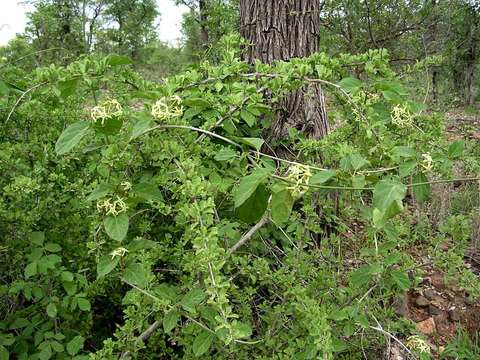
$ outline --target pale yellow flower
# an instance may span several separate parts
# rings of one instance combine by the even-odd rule
[[[91,109],[91,115],[92,121],[96,123],[96,122],[100,121],[102,126],[103,126],[106,120],[113,117],[117,117],[122,115],[123,111],[120,103],[114,99],[110,99],[112,100],[107,100],[96,106]]]
[[[414,336],[410,336],[407,340],[406,346],[411,349],[414,350],[421,352],[421,353],[425,353],[429,354],[430,352],[430,347],[426,341],[424,339],[417,335],[412,335]]]
[[[422,154],[422,160],[423,158],[421,165],[426,171],[431,171],[433,168],[433,160],[430,154],[428,153],[424,153],[426,154]]]
[[[287,188],[292,192],[293,197],[297,198],[301,196],[308,190],[309,179],[312,176],[309,165],[297,164],[290,167],[288,171],[287,179],[293,184]]]
[[[183,113],[183,107],[181,104],[181,98],[176,95],[169,97],[164,97],[156,101],[156,103],[152,106],[152,110],[151,112],[153,117],[163,121],[172,118],[182,117]]]
[[[131,183],[127,181],[123,181],[120,185],[121,185],[124,191],[129,191],[131,189],[132,185]]]
[[[392,123],[397,126],[401,128],[407,128],[412,127],[414,122],[414,118],[413,114],[411,114],[405,106],[397,105],[393,108],[392,113]]]
[[[129,252],[126,248],[122,247],[120,247],[110,252],[109,256],[110,254],[113,260],[116,257],[123,257]]]
[[[108,198],[104,200],[97,202],[97,211],[105,213],[107,215],[111,215],[116,216],[121,213],[126,212],[128,208],[123,199],[118,196],[117,196],[115,200],[111,199],[113,198]]]

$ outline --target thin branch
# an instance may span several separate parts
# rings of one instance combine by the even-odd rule
[[[61,47],[53,47],[55,48],[50,48],[37,51],[30,53],[6,63],[2,66],[0,68],[1,69],[7,66],[9,66],[21,61],[22,60],[28,57],[39,54],[44,52],[60,50],[66,50],[65,48]]]
[[[158,129],[166,128],[179,129],[185,129],[200,132],[208,135],[222,140],[228,143],[237,147],[241,148],[243,147],[239,144],[229,139],[217,134],[210,131],[190,126],[178,125],[165,125],[161,124],[149,129],[142,133],[142,135]]]
[[[256,151],[257,150],[251,150],[250,152],[256,155],[256,154],[275,160],[286,163],[292,165],[308,165],[311,169],[321,171],[326,171],[330,169],[328,169],[323,168],[312,166],[314,165],[305,164],[289,160],[280,158],[275,156]]]
[[[139,342],[144,342],[160,327],[161,323],[160,321],[156,321],[150,325],[136,340],[135,342],[135,346],[139,345],[141,343]],[[121,355],[120,359],[126,359],[130,357],[131,355],[131,351],[126,351]]]
[[[398,343],[413,359],[416,359],[415,355],[411,352],[407,346],[403,344],[400,340],[390,333],[381,328],[381,326],[379,323],[379,327],[369,326],[372,329],[380,332],[387,336]]]
[[[11,116],[21,101],[27,94],[35,89],[48,83],[49,82],[43,82],[33,86],[22,93],[22,94],[15,103],[8,115],[5,121],[5,125],[8,122]]]
[[[261,218],[259,222],[252,227],[238,242],[228,250],[228,253],[231,254],[233,253],[250,240],[256,232],[266,224],[268,223],[269,219],[268,215],[266,214]]]
[[[178,125],[158,125],[154,127],[145,131],[142,135],[157,129],[166,128],[172,128],[185,129],[204,133],[213,137],[218,138],[230,144],[242,149],[241,145],[229,139],[215,133],[202,129],[190,126]],[[441,180],[437,180],[426,182],[414,183],[404,185],[407,187],[412,187],[433,184],[447,183],[458,182],[469,182],[480,181],[480,177],[473,177],[471,178],[462,178]],[[375,189],[371,187],[344,187],[321,185],[309,185],[308,183],[307,187],[322,189],[340,190],[361,191],[372,191]],[[286,182],[291,182],[286,178],[276,175],[271,175],[273,177]],[[257,151],[254,153],[264,156],[275,158],[269,155]],[[294,163],[289,161],[288,161],[277,158],[278,160],[289,163]]]
[[[439,179],[441,180],[435,180],[427,182],[422,182],[409,184],[405,185],[408,187],[412,187],[425,185],[436,184],[448,183],[457,182],[469,182],[480,181],[480,177],[474,177],[470,178],[465,178],[449,179],[445,180]]]

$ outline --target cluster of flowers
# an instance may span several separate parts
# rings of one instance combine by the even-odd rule
[[[422,154],[422,159],[423,159],[421,164],[424,169],[429,172],[430,171],[433,169],[433,160],[430,154],[428,153],[424,153],[426,154]]]
[[[176,95],[168,97],[164,97],[156,101],[156,103],[152,107],[151,113],[153,117],[159,120],[164,121],[173,118],[181,117],[183,114],[183,107],[181,104],[181,98]]]
[[[123,112],[120,103],[114,99],[110,99],[112,100],[107,100],[96,106],[91,109],[91,115],[92,121],[96,123],[100,121],[102,126],[104,125],[106,120],[115,117],[121,116]]]
[[[128,191],[132,188],[132,184],[128,181],[124,181],[119,185],[121,185],[124,191]]]
[[[111,252],[110,253],[112,259],[116,258],[114,257],[119,257],[121,258],[125,256],[129,251],[125,248],[124,247],[120,247],[118,248],[117,248]]]
[[[430,354],[430,347],[426,341],[419,336],[417,335],[412,335],[414,336],[410,336],[407,340],[406,346],[411,349],[419,351],[421,353],[425,353]]]
[[[414,117],[405,106],[397,105],[393,108],[392,113],[392,123],[397,126],[401,128],[409,128],[413,126],[414,121]]]
[[[107,215],[111,215],[116,216],[121,213],[126,212],[128,208],[123,199],[118,196],[117,196],[115,200],[111,199],[113,198],[108,198],[104,200],[97,202],[97,211],[104,213]]]
[[[372,105],[379,101],[380,97],[377,93],[371,93],[364,91],[360,91],[354,95],[352,99],[354,104],[357,106],[352,106],[351,110],[356,119],[359,121],[361,120],[363,116],[362,113],[364,108]]]
[[[288,181],[293,184],[287,188],[291,191],[293,198],[300,198],[308,189],[309,178],[312,176],[309,165],[297,164],[289,168],[287,177]]]

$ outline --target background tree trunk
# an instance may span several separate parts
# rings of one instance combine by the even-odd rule
[[[240,0],[241,35],[252,45],[247,48],[244,56],[246,61],[251,63],[258,59],[265,63],[271,64],[275,61],[306,57],[319,51],[320,38],[319,34],[321,5],[320,0]],[[289,128],[296,128],[312,138],[321,138],[327,134],[329,129],[322,89],[319,85],[311,85],[293,92],[282,101],[276,118],[272,125],[268,140],[275,140],[287,137]]]
[[[201,38],[202,44],[205,49],[208,48],[209,38],[208,30],[206,22],[207,20],[207,7],[206,0],[199,0],[199,20],[200,24]]]

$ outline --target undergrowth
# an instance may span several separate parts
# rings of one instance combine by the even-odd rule
[[[413,101],[389,66],[385,50],[331,58],[322,53],[269,66],[258,63],[253,66],[243,63],[227,45],[221,66],[206,63],[156,83],[144,80],[129,67],[130,59],[116,55],[105,58],[85,57],[65,67],[50,66],[28,73],[13,65],[7,68],[0,83],[2,118],[0,169],[4,175],[0,180],[1,284],[0,359],[116,359],[120,358],[223,359],[381,359],[387,342],[407,343],[410,354],[425,360],[433,356],[412,322],[397,316],[392,306],[393,299],[418,286],[422,273],[417,257],[429,256],[435,264],[474,296],[480,295],[479,282],[462,259],[470,244],[473,217],[478,213],[478,153],[468,141],[447,142],[444,137],[444,120],[440,114],[425,111],[425,105]],[[268,146],[287,148],[292,157],[280,158],[267,149],[262,138],[274,118],[277,101],[290,92],[320,82],[329,98],[329,114],[343,123],[323,140],[308,139],[292,128],[289,138]],[[430,215],[432,184],[471,184],[453,198],[446,216],[435,223]],[[479,353],[476,345],[463,333],[444,350],[446,355],[459,358]],[[351,64],[363,64],[362,79],[353,78]],[[448,252],[437,252],[437,246],[447,240],[453,244]],[[453,170],[456,165],[465,164],[461,175]]]

